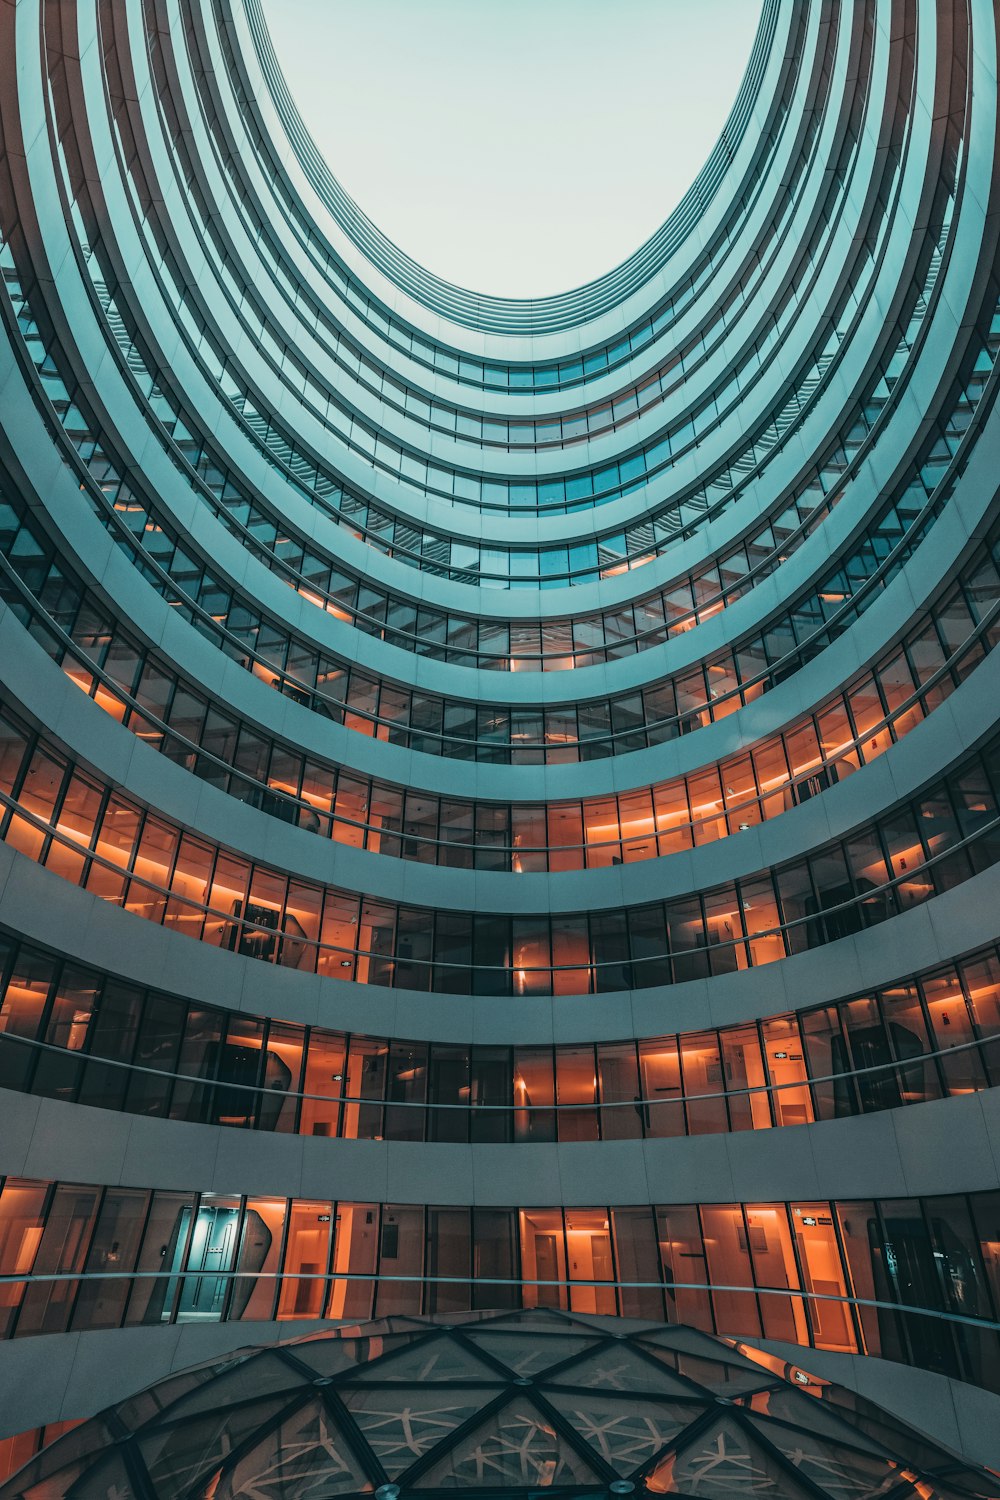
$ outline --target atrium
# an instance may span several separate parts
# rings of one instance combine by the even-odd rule
[[[761,0],[742,76],[706,160],[638,247],[572,290],[508,297],[457,284],[407,253],[346,189],[300,113],[259,0],[17,0],[0,14],[0,1496],[217,1500],[464,1492],[947,1500],[1000,1497],[1000,658],[998,10],[991,0]]]

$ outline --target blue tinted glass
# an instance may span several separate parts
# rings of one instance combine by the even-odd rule
[[[646,451],[646,461],[647,471],[652,471],[659,465],[669,459],[671,452],[671,443],[669,437],[665,437]]]
[[[544,578],[550,578],[566,573],[569,568],[569,561],[568,548],[554,548],[542,551],[539,558],[541,575]]]

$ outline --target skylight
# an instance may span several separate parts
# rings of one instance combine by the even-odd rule
[[[549,294],[583,284],[619,263],[651,234],[681,198],[713,147],[738,91],[759,21],[761,0],[380,0],[263,0],[275,50],[305,123],[344,188],[386,235],[437,275],[479,291],[522,297]]]

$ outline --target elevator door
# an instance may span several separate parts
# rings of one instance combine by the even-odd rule
[[[222,1316],[229,1278],[224,1274],[234,1269],[238,1209],[234,1207],[201,1206],[193,1228],[186,1275],[183,1280],[177,1312],[178,1321],[217,1320]],[[183,1224],[179,1242],[183,1245],[185,1237]]]

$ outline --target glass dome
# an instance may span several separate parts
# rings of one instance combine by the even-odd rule
[[[626,1494],[850,1500],[953,1500],[1000,1495],[997,1476],[972,1468],[861,1397],[744,1347],[691,1329],[544,1311],[461,1315],[450,1320],[391,1318],[234,1353],[163,1380],[78,1427],[43,1452],[0,1489],[0,1498],[106,1500],[237,1500],[313,1500],[360,1495],[392,1500],[486,1489],[499,1496]]]

